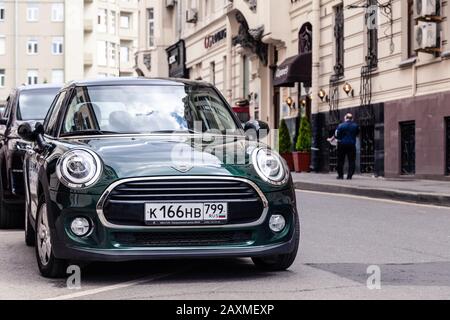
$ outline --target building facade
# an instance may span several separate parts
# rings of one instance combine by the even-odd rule
[[[0,105],[4,102],[13,87],[24,84],[62,83],[70,80],[103,76],[126,76],[135,74],[134,54],[137,49],[138,35],[138,0],[51,0],[23,1],[15,0],[13,1],[0,1]]]
[[[336,150],[326,142],[348,111],[353,113],[362,130],[358,143],[358,172],[382,176],[410,176],[418,178],[446,179],[450,172],[450,103],[448,99],[450,90],[450,25],[448,21],[450,6],[448,1],[394,0],[317,0],[254,1],[246,0],[180,0],[158,2],[161,22],[171,26],[158,43],[166,48],[167,69],[157,67],[156,75],[200,79],[214,83],[240,112],[248,107],[249,118],[267,121],[272,128],[277,128],[281,119],[285,119],[294,141],[298,128],[298,116],[305,115],[310,116],[313,127],[313,171],[327,172],[336,170]],[[162,60],[152,56],[151,60],[161,64]]]

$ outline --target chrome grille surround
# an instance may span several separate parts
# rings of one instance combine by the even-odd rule
[[[109,228],[117,230],[133,230],[137,229],[158,230],[174,230],[191,229],[204,228],[210,230],[218,230],[254,227],[263,224],[267,216],[269,208],[269,204],[267,199],[259,187],[253,182],[247,179],[241,178],[221,176],[162,176],[160,177],[151,177],[131,178],[119,180],[109,186],[102,195],[97,203],[96,210],[99,218],[103,226]],[[113,190],[123,184],[127,183],[151,181],[170,181],[179,180],[193,181],[197,180],[214,181],[232,181],[246,183],[255,190],[263,204],[263,211],[260,218],[256,221],[251,223],[227,225],[206,225],[184,226],[135,226],[117,225],[110,222],[105,217],[103,209],[109,196]]]

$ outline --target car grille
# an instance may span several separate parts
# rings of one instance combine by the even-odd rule
[[[253,241],[253,237],[252,232],[245,231],[233,232],[174,232],[168,233],[164,232],[140,233],[128,233],[126,232],[114,234],[114,241],[122,246],[126,246],[171,247],[190,247],[209,246],[232,245],[247,245]]]
[[[155,180],[142,180],[129,182],[125,182],[117,186],[110,192],[105,200],[103,207],[103,213],[108,222],[116,225],[129,226],[145,226],[144,216],[145,206],[146,203],[165,203],[178,202],[182,203],[227,202],[229,210],[228,218],[228,224],[241,224],[254,222],[260,219],[264,209],[264,204],[257,191],[249,184],[243,181],[220,179],[175,179],[167,179]]]

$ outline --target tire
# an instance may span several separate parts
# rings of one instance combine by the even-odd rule
[[[41,197],[38,208],[38,213],[36,218],[35,247],[36,258],[40,273],[43,277],[50,278],[61,278],[65,276],[66,272],[67,262],[66,260],[58,259],[53,254],[51,241],[52,237],[51,229],[49,226],[47,211],[47,206],[44,197]]]
[[[19,229],[24,227],[24,215],[21,211],[19,205],[12,205],[5,202],[4,196],[3,185],[1,177],[0,178],[0,229]]]
[[[264,257],[252,258],[253,263],[260,269],[266,271],[284,271],[290,268],[296,259],[298,251],[300,239],[300,228],[299,219],[300,218],[296,217],[295,222],[295,243],[293,251],[287,254],[283,254],[279,255]]]
[[[28,247],[32,247],[35,246],[36,240],[36,233],[33,227],[30,222],[27,211],[25,214],[26,215],[25,230],[25,242]]]

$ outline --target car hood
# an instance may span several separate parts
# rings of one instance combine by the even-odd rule
[[[85,138],[70,140],[71,147],[85,147],[97,153],[103,161],[106,170],[116,178],[142,177],[168,175],[205,175],[248,176],[248,168],[251,163],[251,152],[257,147],[256,143],[250,142],[243,137],[208,136],[203,139],[199,136],[185,135],[163,135],[161,136],[137,136]]]

